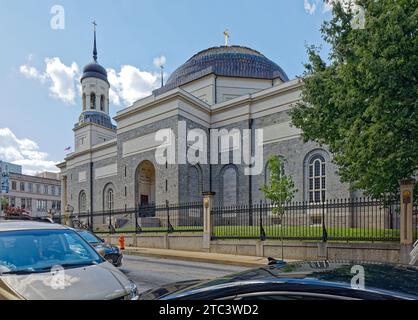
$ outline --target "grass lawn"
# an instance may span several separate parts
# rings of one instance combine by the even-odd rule
[[[369,238],[399,238],[399,230],[383,229],[344,228],[327,228],[328,238],[344,238],[342,239],[350,238],[354,239]],[[264,227],[267,238],[280,238],[283,231],[283,238],[292,239],[315,238],[322,239],[322,226],[316,226],[311,227],[299,226],[282,227],[278,226],[268,226]],[[260,230],[259,226],[220,226],[215,228],[215,236],[222,238],[223,237],[237,237],[258,238],[260,235]]]
[[[400,230],[392,229],[377,229],[355,228],[344,228],[327,228],[328,240],[338,240],[347,241],[351,240],[356,241],[360,241],[364,238],[368,243],[369,239],[383,240],[387,239],[388,241],[400,238]],[[309,227],[303,226],[297,226],[283,227],[283,231],[280,225],[268,226],[264,227],[267,239],[280,239],[282,231],[284,239],[307,240],[322,239],[322,226],[313,226]],[[214,236],[220,238],[260,238],[260,230],[259,226],[217,226],[214,231]],[[180,227],[174,227],[175,232],[202,233],[203,227],[178,226]],[[142,233],[167,233],[167,227],[160,227],[156,228],[143,228]],[[116,234],[127,233],[132,233],[136,229],[132,227],[116,229]],[[93,230],[97,233],[107,233],[110,231],[106,228]],[[416,236],[418,237],[418,231]]]
[[[203,227],[199,226],[196,227],[192,226],[179,226],[174,228],[176,232],[203,232]],[[166,233],[167,231],[167,227],[157,227],[155,228],[142,228],[142,232],[147,233]],[[127,233],[131,232],[131,233],[135,231],[135,227],[128,227],[126,228],[122,228],[116,229],[116,233]],[[102,228],[100,229],[95,229],[94,232],[99,233],[109,233],[109,230],[106,228]]]

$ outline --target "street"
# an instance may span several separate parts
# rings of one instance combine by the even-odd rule
[[[249,267],[245,267],[226,265],[216,264],[168,259],[140,256],[132,256],[126,255],[121,269],[129,279],[133,280],[137,285],[140,292],[167,284],[180,281],[195,279],[211,279],[246,270]]]

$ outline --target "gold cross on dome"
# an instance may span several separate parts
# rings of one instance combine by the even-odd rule
[[[228,46],[229,38],[230,38],[230,34],[227,28],[223,33],[225,37],[225,46]]]

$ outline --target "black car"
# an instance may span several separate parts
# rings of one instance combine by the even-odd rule
[[[116,267],[121,267],[123,259],[123,254],[121,250],[116,246],[109,244],[105,243],[105,241],[97,236],[93,233],[87,230],[80,229],[76,231],[88,242],[97,250],[104,250],[104,257],[107,261],[111,263]]]
[[[410,266],[355,262],[331,262],[323,261],[315,262],[277,263],[273,262],[268,266],[231,275],[214,280],[203,281],[199,280],[176,283],[160,288],[147,291],[140,295],[140,300],[237,300],[242,301],[249,300],[253,301],[260,300],[418,300],[418,268]]]

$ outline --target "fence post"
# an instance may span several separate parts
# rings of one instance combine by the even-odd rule
[[[400,220],[400,241],[402,245],[412,245],[414,237],[413,236],[413,191],[415,184],[415,179],[411,179],[407,180],[401,181],[400,187],[401,197],[401,208],[400,213],[401,211]]]
[[[263,203],[261,199],[260,201],[259,213],[260,229],[260,239],[261,241],[265,241],[266,239],[266,234],[263,225],[263,216],[262,218],[263,212]]]
[[[415,184],[415,179],[408,179],[400,182],[400,193],[401,197],[400,202],[401,205],[400,210],[400,240],[401,246],[400,257],[401,263],[409,264],[410,260],[410,255],[409,255],[413,248],[414,235],[413,234],[413,191]]]
[[[109,210],[109,227],[108,225],[109,231],[110,236],[112,233],[112,219],[111,210]]]
[[[91,231],[92,233],[93,229],[93,225],[92,222],[93,224],[92,212],[90,212],[89,208],[87,211],[87,219],[88,223],[87,224],[90,232]]]
[[[210,246],[212,234],[212,227],[211,214],[213,207],[215,193],[213,192],[204,192],[203,195],[203,209],[204,211],[203,216],[203,220],[204,228],[202,246],[204,250],[209,251],[210,251]]]
[[[174,231],[174,229],[170,221],[170,213],[169,202],[170,201],[166,200],[166,204],[167,220],[167,233],[173,233]]]
[[[139,203],[137,206],[137,209],[135,211],[135,234],[137,234],[139,230],[138,225],[138,219],[140,207]]]
[[[327,242],[328,238],[327,229],[326,230],[325,213],[325,201],[323,201],[322,206],[322,240],[324,243]]]

